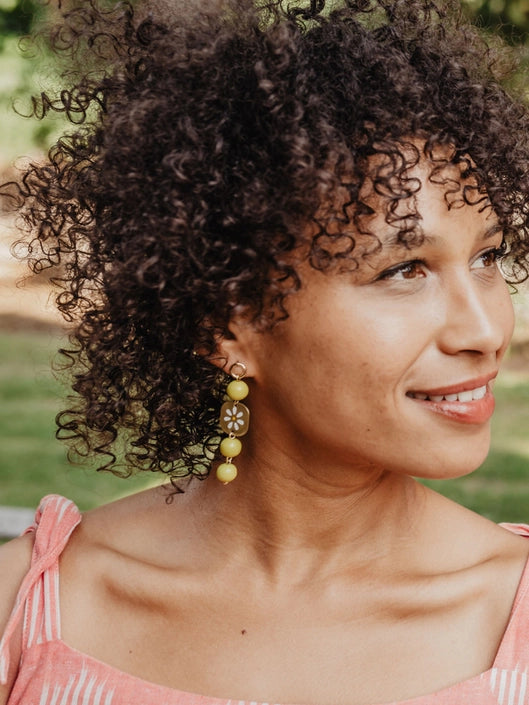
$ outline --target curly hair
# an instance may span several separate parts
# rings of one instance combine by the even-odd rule
[[[96,453],[101,468],[114,471],[157,470],[174,477],[207,474],[218,445],[217,417],[226,376],[208,361],[233,316],[244,310],[264,330],[289,315],[284,302],[301,286],[296,267],[303,251],[314,268],[354,266],[360,256],[357,241],[368,206],[359,198],[374,155],[384,155],[372,182],[386,202],[386,221],[397,224],[402,241],[413,236],[409,214],[399,227],[398,204],[421,187],[405,175],[420,151],[413,140],[420,138],[439,175],[446,163],[459,164],[476,188],[463,188],[463,199],[474,204],[489,199],[507,236],[511,282],[527,277],[529,190],[529,118],[521,98],[509,95],[503,48],[492,48],[461,16],[457,3],[428,0],[323,0],[286,4],[281,0],[220,0],[208,4],[134,7],[124,2],[111,8],[87,0],[66,8],[48,37],[54,51],[70,61],[60,93],[44,93],[32,103],[37,118],[51,111],[62,112],[75,126],[50,149],[46,163],[29,165],[17,187],[18,205],[27,229],[26,246],[34,270],[61,264],[57,305],[72,326],[70,347],[61,351],[72,370],[74,395],[58,418],[58,437],[66,439],[77,454]],[[437,147],[450,146],[450,157],[439,158]]]

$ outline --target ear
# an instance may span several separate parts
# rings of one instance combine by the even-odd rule
[[[237,362],[244,363],[247,369],[246,377],[251,377],[255,376],[256,370],[256,364],[255,347],[258,343],[259,333],[253,324],[247,320],[240,318],[231,321],[228,327],[229,335],[219,337],[217,344],[217,354],[210,358],[210,362],[218,367],[228,373],[231,367]]]

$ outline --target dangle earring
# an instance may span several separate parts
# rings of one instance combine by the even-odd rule
[[[228,434],[220,443],[220,452],[225,457],[225,461],[219,465],[216,471],[216,478],[225,485],[237,477],[237,468],[232,459],[239,455],[242,449],[242,445],[239,437],[244,435],[248,432],[250,412],[245,404],[240,403],[249,393],[248,385],[241,379],[246,375],[247,369],[243,362],[236,362],[229,368],[229,373],[233,378],[227,386],[226,393],[229,399],[221,407],[219,424],[222,430]]]

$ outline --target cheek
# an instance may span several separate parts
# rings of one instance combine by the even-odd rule
[[[509,342],[514,332],[515,322],[515,315],[513,303],[512,299],[510,295],[508,295],[508,299],[506,303],[504,312],[506,336]]]

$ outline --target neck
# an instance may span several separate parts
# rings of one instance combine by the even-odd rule
[[[272,582],[301,582],[339,570],[372,562],[374,558],[390,557],[396,554],[395,548],[415,532],[413,515],[422,504],[416,500],[424,489],[408,477],[380,471],[351,469],[345,480],[343,473],[332,473],[327,466],[319,473],[303,471],[293,463],[247,462],[235,481],[225,487],[212,476],[199,490],[208,506],[211,524],[204,528],[212,530],[222,544],[215,550],[228,550],[224,537],[229,536],[229,552],[240,556],[242,560],[256,562]]]

